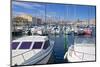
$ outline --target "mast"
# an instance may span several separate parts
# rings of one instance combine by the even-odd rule
[[[88,27],[89,25],[89,19],[90,15],[89,17],[89,11],[90,7],[88,5]]]

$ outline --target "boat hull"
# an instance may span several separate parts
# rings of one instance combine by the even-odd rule
[[[54,43],[52,42],[50,43],[53,45],[49,45],[51,46],[47,48],[47,49],[40,52],[26,61],[20,65],[30,65],[43,64],[47,64],[52,54],[53,50]]]
[[[37,54],[37,55],[32,57],[28,60],[21,64],[22,65],[31,65],[42,64],[46,64],[48,61],[52,53],[52,49],[49,49],[45,52],[41,52],[41,54]],[[35,59],[35,57],[36,57],[36,58]]]
[[[70,62],[75,62],[88,61],[95,61],[95,49],[94,45],[90,46],[92,45],[88,46],[84,46],[78,45],[79,46],[74,46],[76,48],[72,48],[74,47],[72,46],[71,45],[66,53],[65,53],[64,57],[65,61],[66,59]]]

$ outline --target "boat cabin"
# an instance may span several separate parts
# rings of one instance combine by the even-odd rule
[[[12,47],[12,50],[16,50],[17,49],[17,50],[20,50],[20,49],[47,49],[50,46],[49,40],[47,40],[45,36],[39,36],[37,37],[36,36],[35,37],[33,36],[33,39],[32,36],[28,36],[27,40],[26,37],[23,38],[20,38],[21,39],[15,40],[12,42],[11,47]],[[29,38],[30,40],[28,40]],[[32,41],[32,39],[34,40]],[[41,38],[40,38],[41,37]],[[43,37],[44,37],[44,38]],[[34,39],[35,38],[35,39]],[[23,40],[22,39],[23,39]],[[42,40],[43,39],[43,40]]]

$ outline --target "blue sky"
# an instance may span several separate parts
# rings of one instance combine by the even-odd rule
[[[45,7],[46,9],[46,17],[48,18],[52,18],[50,17],[57,19],[61,18],[62,19],[68,20],[77,19],[94,19],[95,17],[95,7],[93,6],[87,6],[75,5],[71,5],[65,4],[67,5],[57,4],[48,4],[38,3],[24,2],[17,2],[13,1],[12,4],[12,15],[14,16],[22,14],[29,14],[33,16],[36,16],[40,17],[45,18]]]

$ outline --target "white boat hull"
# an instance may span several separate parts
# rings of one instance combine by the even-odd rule
[[[46,64],[48,61],[52,53],[52,49],[48,49],[44,52],[42,52],[42,51],[28,60],[20,65],[33,65],[36,64],[34,65],[39,64]],[[52,48],[53,48],[53,47],[52,46]]]
[[[88,61],[95,61],[95,46],[93,45],[88,45],[90,46],[84,45],[86,46],[82,45],[74,45],[74,49],[73,50],[73,46],[70,46],[67,52],[65,53],[64,58],[65,59],[66,59],[70,62],[75,62]]]
[[[16,66],[21,65],[31,65],[42,64],[46,64],[49,60],[51,56],[53,49],[54,45],[54,41],[51,41],[50,39],[50,45],[46,48],[42,48],[45,46],[43,45],[42,44],[41,49],[32,49],[32,45],[33,46],[32,44],[30,49],[19,49],[19,46],[23,43],[20,43],[16,49],[17,50],[12,50],[12,66],[18,65]],[[24,37],[25,42],[27,38],[29,37],[33,42],[33,39],[31,39],[36,37],[33,36],[28,36],[28,37]],[[44,36],[43,36],[45,39],[43,43],[45,44],[45,41],[49,39],[47,38]],[[20,39],[21,40],[24,38],[20,38],[19,40],[12,41],[15,42],[17,41],[18,43]],[[39,38],[40,37],[42,38],[42,36],[38,36],[37,37],[35,40]],[[44,40],[40,40],[38,41],[42,41]]]

